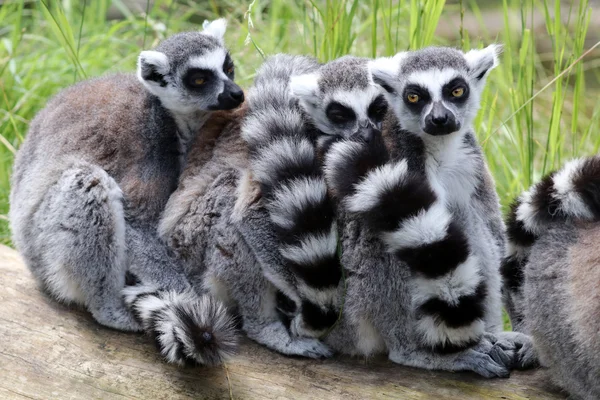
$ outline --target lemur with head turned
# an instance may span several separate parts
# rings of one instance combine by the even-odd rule
[[[597,250],[600,239],[600,156],[571,160],[559,170],[547,175],[518,197],[512,205],[507,219],[508,249],[502,268],[504,279],[504,301],[514,329],[531,335],[542,366],[547,367],[552,380],[576,398],[591,399],[600,398],[600,384],[598,380],[600,373],[600,255]]]
[[[217,363],[235,348],[235,330],[231,319],[222,305],[210,297],[197,295],[181,267],[160,241],[156,233],[157,223],[169,197],[176,187],[191,141],[214,111],[235,108],[244,101],[244,93],[234,82],[234,66],[224,43],[225,19],[205,23],[202,31],[181,33],[166,39],[153,50],[140,52],[137,74],[118,74],[84,81],[64,90],[51,100],[32,122],[27,136],[16,157],[12,178],[10,219],[14,242],[35,277],[46,293],[61,302],[83,305],[101,325],[127,331],[145,330],[154,337],[161,353],[168,361],[181,364],[190,361],[208,365]],[[130,278],[126,289],[126,274]]]

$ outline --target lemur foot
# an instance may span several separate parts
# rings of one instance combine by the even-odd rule
[[[286,344],[286,350],[289,351],[288,355],[297,355],[309,358],[330,358],[333,354],[332,350],[327,346],[317,339],[307,338],[293,338],[290,343]]]
[[[511,364],[511,368],[521,370],[533,368],[539,366],[539,360],[531,337],[519,332],[507,331],[494,334],[487,334],[490,339],[495,341],[495,345],[507,350],[511,350],[515,353]]]
[[[261,323],[256,324],[253,320],[246,319],[244,322],[244,328],[249,338],[258,342],[273,350],[285,355],[300,356],[311,358],[323,358],[330,357],[333,353],[327,346],[317,339],[309,338],[291,337],[288,331],[280,321],[265,324]]]

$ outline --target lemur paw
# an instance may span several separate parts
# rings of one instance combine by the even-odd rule
[[[531,337],[519,332],[505,331],[492,336],[496,339],[494,345],[504,349],[513,351],[514,356],[510,365],[512,368],[521,370],[533,368],[539,366],[539,361]]]
[[[285,354],[290,355],[296,355],[304,357],[317,359],[320,358],[328,358],[333,355],[333,351],[326,345],[317,339],[309,338],[293,338],[284,350]]]
[[[459,355],[457,359],[457,364],[462,370],[466,370],[474,372],[486,378],[508,378],[510,375],[510,367],[514,359],[514,349],[504,349],[500,346],[491,342],[488,338],[483,337],[479,344]]]

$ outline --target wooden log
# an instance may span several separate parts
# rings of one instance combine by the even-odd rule
[[[344,357],[327,360],[312,360],[284,357],[247,340],[243,341],[239,355],[222,367],[212,368],[178,368],[162,362],[149,338],[144,335],[118,332],[100,326],[84,311],[58,304],[40,292],[16,251],[2,245],[0,249],[0,366],[0,399],[119,399],[130,398],[175,399],[191,398],[206,399],[420,399],[565,399],[564,395],[549,390],[541,376],[542,371],[514,372],[509,379],[486,380],[469,373],[454,373],[434,372],[398,366],[382,358],[368,360]]]

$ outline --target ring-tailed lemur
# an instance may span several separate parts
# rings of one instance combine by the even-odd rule
[[[389,118],[383,139],[375,137],[368,143],[357,141],[343,141],[333,144],[326,156],[325,166],[327,181],[345,209],[344,230],[342,236],[342,263],[349,271],[346,286],[345,309],[350,320],[360,327],[355,346],[365,353],[387,348],[391,360],[407,365],[455,370],[468,368],[485,376],[505,376],[513,365],[511,353],[515,353],[515,366],[526,367],[532,364],[532,347],[528,337],[518,333],[502,332],[499,265],[504,249],[504,230],[493,182],[473,133],[472,121],[476,114],[487,74],[497,64],[497,47],[465,53],[447,48],[428,48],[370,62],[370,69],[374,80],[384,88],[395,116]],[[335,348],[335,340],[343,342],[334,331],[327,343]],[[384,290],[384,281],[395,287],[396,291]],[[345,342],[341,349],[352,346]]]
[[[266,276],[288,297],[296,301],[296,306],[286,311],[299,310],[291,322],[291,333],[299,336],[318,337],[327,331],[339,317],[341,267],[338,255],[338,233],[335,221],[335,206],[329,195],[319,156],[333,141],[348,137],[368,139],[377,125],[381,124],[386,111],[386,103],[381,92],[369,78],[366,59],[345,56],[304,74],[292,76],[288,86],[283,86],[271,77],[277,73],[267,75],[265,82],[257,81],[254,94],[258,100],[250,105],[251,109],[243,124],[242,135],[249,144],[251,155],[251,170],[256,181],[260,183],[266,207],[280,240],[280,250],[284,263],[280,270],[265,270]],[[282,69],[277,63],[273,69]]]
[[[598,245],[600,238],[600,156],[571,160],[559,170],[549,174],[518,197],[511,207],[507,220],[509,247],[502,268],[504,280],[504,301],[514,329],[531,334],[542,365],[548,368],[551,378],[573,396],[589,400],[600,398],[600,384],[597,378],[600,374],[600,277]]]
[[[250,176],[250,165],[257,166],[258,177],[267,167],[260,157],[270,157],[281,174],[285,168],[285,160],[299,161],[299,174],[303,173],[303,153],[293,153],[304,146],[313,149],[312,142],[304,140],[305,125],[298,107],[292,100],[289,91],[290,76],[313,71],[320,66],[313,58],[299,56],[278,55],[268,59],[257,72],[254,85],[249,91],[246,106],[236,115],[223,117],[221,128],[209,143],[199,136],[190,150],[191,154],[177,189],[169,201],[160,224],[160,234],[182,261],[195,288],[210,292],[213,296],[226,302],[241,317],[242,327],[248,337],[268,347],[284,354],[318,357],[331,355],[329,349],[314,338],[292,337],[279,314],[287,306],[296,306],[278,290],[289,293],[298,300],[299,295],[286,289],[296,285],[295,277],[280,253],[278,244],[283,230],[275,233],[267,207],[270,203],[273,217],[278,209],[272,204],[274,189],[266,179],[261,188]],[[274,149],[266,142],[270,139],[281,146]],[[272,284],[264,275],[273,279],[278,285]],[[280,176],[278,183],[286,182],[284,177]],[[316,181],[318,171],[310,178]],[[325,224],[333,224],[329,217]],[[255,132],[250,132],[250,127],[254,125]],[[311,228],[307,226],[304,232],[310,232]],[[246,136],[248,143],[241,136]]]
[[[243,102],[244,94],[234,82],[234,67],[224,43],[225,19],[205,23],[203,31],[181,33],[164,40],[155,50],[140,52],[136,75],[113,75],[81,82],[59,93],[32,122],[27,136],[16,157],[12,179],[10,219],[14,242],[35,277],[48,294],[60,301],[84,305],[101,325],[131,331],[144,330],[154,336],[161,353],[168,361],[181,364],[190,361],[214,365],[235,348],[236,336],[232,320],[219,302],[196,294],[182,270],[156,235],[157,222],[170,194],[175,188],[187,151],[187,144],[201,129],[213,110],[231,109]],[[126,272],[140,280],[132,279],[126,290]]]

